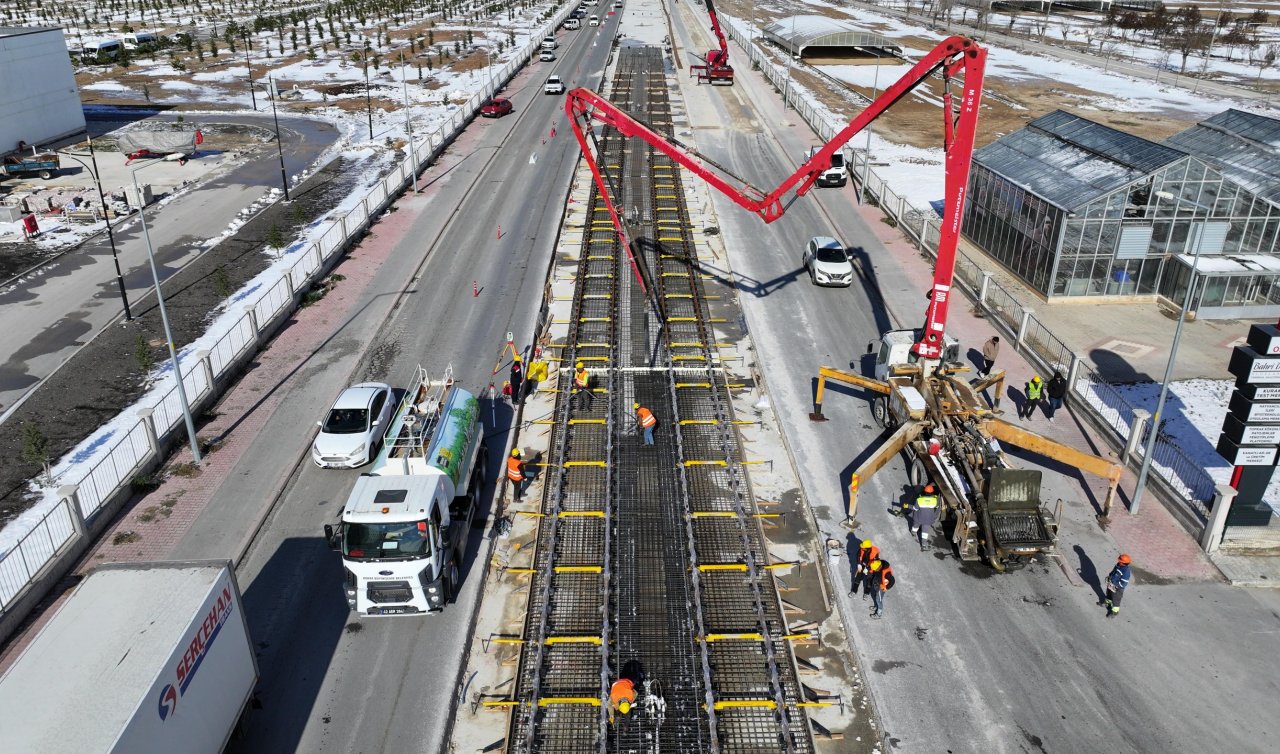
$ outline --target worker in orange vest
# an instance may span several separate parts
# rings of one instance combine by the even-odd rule
[[[633,408],[636,412],[637,423],[644,435],[644,445],[649,446],[654,445],[653,434],[657,421],[651,411],[635,401]]]
[[[850,593],[853,594],[857,592],[860,583],[863,587],[863,600],[868,599],[872,586],[871,582],[870,563],[879,559],[880,549],[874,545],[869,538],[861,542],[856,561],[852,587]]]
[[[513,448],[507,462],[507,477],[513,487],[514,495],[513,499],[518,501],[523,493],[528,481],[528,476],[524,473],[523,466],[521,459],[521,452],[519,448]]]
[[[615,711],[625,716],[629,714],[636,701],[635,683],[629,678],[624,677],[614,682],[610,690],[610,700],[609,719],[610,723],[614,722],[614,715]]]
[[[870,571],[868,576],[872,589],[872,598],[874,609],[870,616],[877,619],[882,616],[884,608],[883,604],[884,594],[892,588],[896,582],[892,569],[887,560],[876,559],[871,561],[869,567]]]
[[[583,363],[579,361],[575,366],[572,389],[576,407],[583,411],[582,403],[586,404],[585,410],[590,411],[593,403],[593,396],[590,385],[591,377],[589,373],[585,368]]]

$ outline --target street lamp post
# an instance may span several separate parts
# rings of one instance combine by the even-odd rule
[[[1153,456],[1155,443],[1158,435],[1162,413],[1178,350],[1182,329],[1190,308],[1195,289],[1204,228],[1200,229],[1196,236],[1192,267],[1180,315],[1178,319],[1154,413],[1151,418],[1150,434],[1144,450],[1144,455],[1135,486],[1130,509],[1131,515],[1137,515],[1145,488]],[[1156,192],[1155,196],[1161,199],[1174,200],[1176,217],[1178,198],[1167,192]],[[1212,213],[1212,209],[1193,201],[1182,199],[1187,203],[1206,212],[1206,222]],[[1194,213],[1191,226],[1194,227]]]
[[[251,96],[251,101],[255,112],[257,111],[256,104],[256,96],[253,83],[250,57],[251,41],[246,28],[243,38],[245,42],[245,54],[248,86]]]
[[[370,90],[370,83],[368,71],[368,66],[367,55],[362,55],[361,61],[366,83],[366,99],[369,135],[369,139],[373,140],[373,129],[371,105]]]
[[[152,163],[132,170],[131,174],[139,206],[138,210],[146,248],[155,286],[155,291],[171,363],[175,376],[176,384],[194,462],[199,464],[202,459],[188,399],[185,390],[183,378],[172,335],[153,250],[145,217],[145,204],[137,177],[139,171],[159,163]]]
[[[865,194],[867,191],[867,183],[869,179],[870,154],[871,146],[872,124],[868,123],[867,129],[866,148],[864,158],[864,172],[862,190]],[[878,96],[878,83],[879,63],[877,54],[873,82],[873,92],[871,101],[873,104]]]
[[[289,190],[285,162],[282,149],[282,142],[276,106],[276,100],[278,93],[273,81],[272,77],[268,76],[269,92],[269,97],[271,102],[273,119],[275,128],[283,190],[285,202],[290,201]]]
[[[789,91],[793,62],[798,56],[793,49],[789,58],[787,70],[786,81],[783,94],[784,102],[784,110],[789,109]],[[792,25],[790,43],[793,47],[795,44],[795,33],[796,17],[793,13],[792,20]]]
[[[91,136],[88,139],[92,168],[74,155],[69,153],[62,153],[91,170],[99,196],[103,217],[106,227],[114,264],[117,284],[122,301],[126,321],[132,321],[132,316],[127,294],[125,283],[122,273],[111,221],[108,215],[108,210],[96,160],[96,155]]]
[[[418,167],[412,127],[411,113],[409,107],[409,101],[407,93],[407,72],[403,52],[401,50],[400,55],[402,78],[402,93],[408,139],[408,145],[413,172],[412,177],[412,182],[415,193],[420,193],[418,182]]]

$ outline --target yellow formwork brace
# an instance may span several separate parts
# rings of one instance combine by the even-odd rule
[[[692,299],[694,295],[690,294],[665,294],[664,297],[666,299]]]
[[[684,272],[663,272],[661,276],[664,277],[683,277],[688,278],[690,273]]]
[[[709,634],[703,637],[704,641],[711,642],[727,640],[739,640],[764,641],[765,637],[761,634],[757,633],[722,633],[720,634]]]
[[[728,700],[713,702],[713,708],[718,711],[726,709],[741,708],[756,708],[777,709],[776,701],[760,699],[761,700]]]
[[[723,460],[688,460],[690,461],[685,461],[683,465],[687,467],[701,465],[708,465],[727,466],[727,462]]]
[[[568,422],[569,425],[587,424],[606,424],[606,419],[571,419]],[[553,419],[548,421],[554,421]]]
[[[544,643],[548,645],[559,644],[584,643],[593,644],[599,646],[602,642],[601,638],[597,636],[554,636],[545,638]]]
[[[493,700],[491,701],[482,701],[481,706],[494,709],[519,706],[521,702],[514,700]]]
[[[740,514],[734,511],[695,511],[691,513],[691,517],[695,518],[714,517],[736,517]]]
[[[508,568],[503,570],[506,573],[518,575],[531,575],[537,572],[535,568]]]
[[[764,569],[771,570],[795,567],[799,565],[799,561],[788,561],[784,562],[770,564],[763,566]]]
[[[562,511],[557,515],[562,518],[589,517],[604,518],[604,511]]]
[[[602,566],[556,566],[553,572],[560,573],[602,573]]]
[[[746,564],[701,564],[697,566],[699,571],[739,571],[744,572],[748,570]]]
[[[601,706],[601,700],[593,697],[551,697],[539,699],[537,703],[539,707],[545,707],[553,705],[586,705],[598,707]]]
[[[564,463],[564,467],[567,468],[578,466],[585,466],[598,467],[602,468],[606,466],[605,461],[568,461]]]
[[[714,425],[718,423],[718,421],[713,419],[687,419],[685,420],[681,420],[677,423],[682,426],[687,425]]]

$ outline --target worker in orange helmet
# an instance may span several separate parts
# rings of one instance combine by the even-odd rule
[[[854,571],[852,588],[850,593],[853,594],[857,592],[860,583],[863,587],[863,599],[868,599],[871,589],[870,570],[869,566],[872,561],[879,559],[880,549],[869,539],[865,539],[860,544]]]
[[[927,551],[939,503],[939,498],[936,488],[932,483],[927,483],[912,505],[911,528],[913,535],[918,535],[921,552]]]
[[[1121,554],[1118,558],[1116,564],[1108,576],[1105,603],[1107,610],[1107,617],[1113,617],[1119,613],[1122,599],[1125,592],[1132,582],[1131,564],[1133,559],[1127,554]]]

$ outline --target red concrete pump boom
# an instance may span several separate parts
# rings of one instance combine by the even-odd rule
[[[699,76],[699,81],[705,80],[712,84],[719,83],[733,84],[734,78],[734,71],[729,62],[728,46],[726,38],[719,23],[713,0],[705,0],[712,30],[717,40],[719,48],[706,52],[704,65],[690,65],[690,73]]]
[[[954,36],[945,40],[918,61],[902,78],[887,88],[884,92],[778,187],[766,193],[677,142],[666,139],[588,89],[575,89],[569,93],[565,107],[578,141],[613,220],[623,246],[630,253],[625,233],[613,204],[613,198],[588,145],[584,125],[594,118],[617,129],[623,136],[639,138],[685,167],[741,206],[759,215],[768,224],[781,217],[790,201],[807,193],[821,174],[831,166],[831,157],[858,133],[931,75],[940,71],[943,82],[943,142],[946,155],[944,209],[934,279],[921,338],[912,349],[919,357],[933,359],[941,357],[956,256],[979,113],[987,50],[969,38]],[[950,87],[958,73],[964,76],[958,103],[954,102]],[[794,196],[783,202],[794,189]]]

